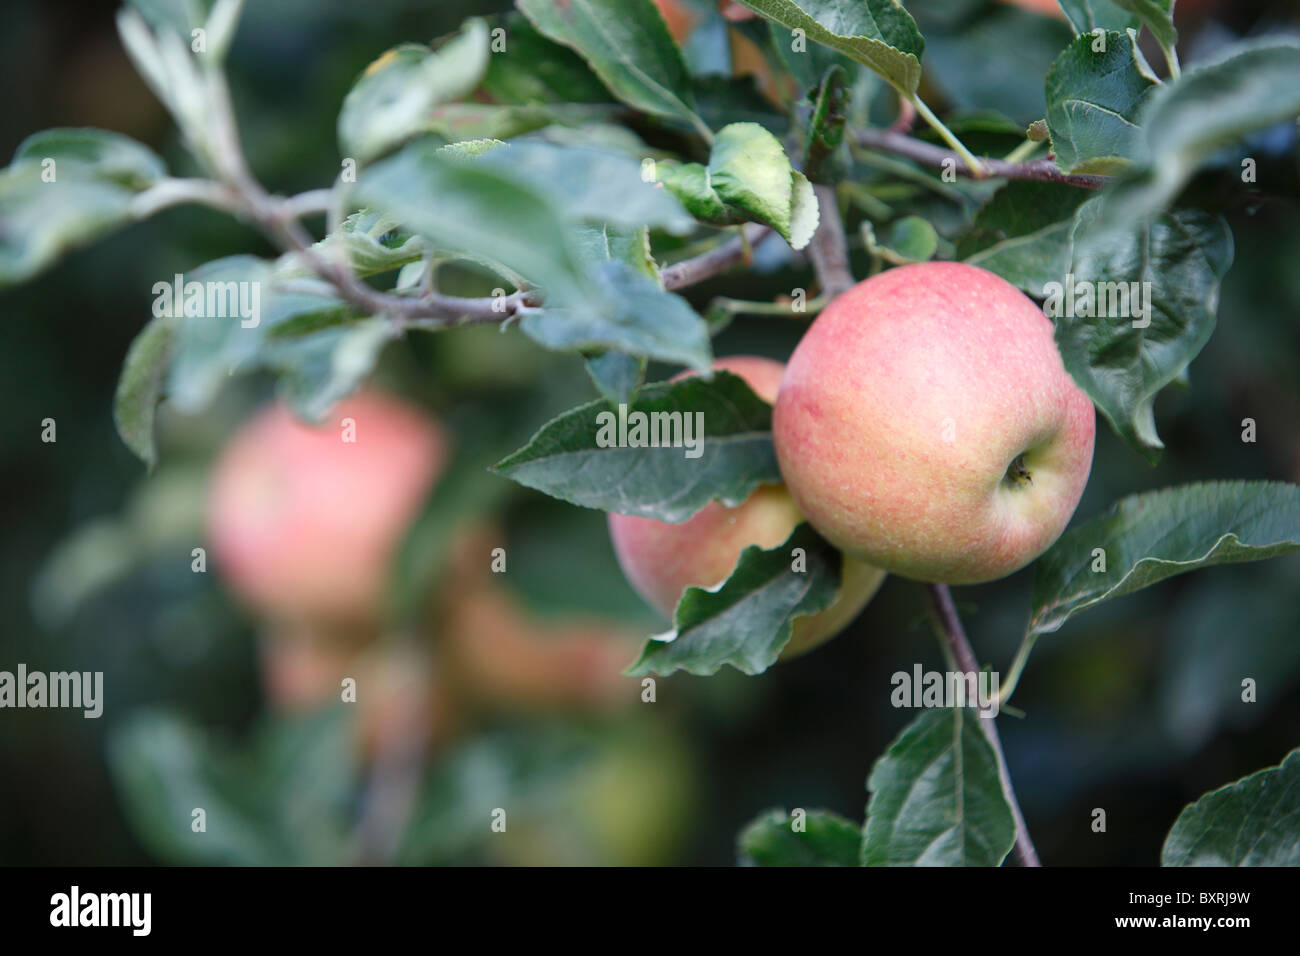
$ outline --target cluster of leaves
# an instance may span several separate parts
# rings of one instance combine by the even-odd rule
[[[342,173],[328,194],[328,233],[307,252],[289,247],[277,261],[242,255],[203,264],[185,278],[206,283],[254,283],[261,289],[262,319],[254,327],[198,314],[156,316],[127,355],[115,413],[124,440],[152,463],[152,413],[163,396],[184,411],[205,408],[230,373],[269,368],[301,415],[315,420],[365,379],[388,339],[412,328],[456,326],[457,310],[436,292],[440,266],[468,267],[487,296],[539,346],[583,355],[600,398],[553,419],[495,472],[579,506],[681,522],[712,500],[739,503],[758,485],[778,481],[768,407],[734,376],[708,374],[717,327],[666,285],[661,250],[717,241],[719,228],[758,222],[802,250],[826,217],[811,183],[826,183],[860,220],[861,243],[876,266],[954,257],[995,272],[1038,299],[1076,284],[1147,284],[1149,323],[1065,308],[1055,330],[1066,367],[1123,439],[1154,463],[1163,447],[1155,426],[1154,396],[1180,380],[1213,331],[1218,285],[1232,262],[1232,238],[1222,218],[1179,202],[1193,175],[1238,150],[1244,136],[1300,114],[1300,47],[1278,41],[1243,44],[1182,72],[1170,2],[1061,0],[1070,30],[1045,73],[1041,121],[1030,128],[989,110],[939,119],[921,98],[926,41],[917,22],[898,0],[743,0],[758,17],[732,26],[701,8],[696,40],[680,48],[651,0],[522,0],[502,22],[473,20],[440,45],[405,44],[383,54],[357,79],[338,116]],[[29,138],[0,176],[0,284],[26,280],[70,248],[180,201],[207,201],[273,226],[289,213],[249,184],[220,70],[241,4],[133,1],[120,17],[121,35],[144,78],[171,111],[207,180],[174,179],[151,151],[112,132],[58,129]],[[1035,639],[1081,611],[1181,571],[1300,550],[1300,488],[1240,482],[1177,488],[1126,500],[1062,538],[1039,562],[1020,670]],[[1016,835],[991,748],[961,711],[919,717],[876,767],[861,858],[866,862],[1000,863]],[[748,549],[721,588],[684,595],[669,633],[648,643],[633,671],[713,673],[725,663],[755,674],[775,663],[797,617],[826,608],[839,585],[839,556],[806,527],[774,550]],[[699,459],[672,449],[601,447],[595,417],[618,402],[641,413],[703,411],[709,427]],[[897,103],[917,114],[976,176],[962,181],[862,147],[857,137]],[[992,181],[962,137],[1029,157],[1045,135],[1061,175],[1112,177],[1096,196],[1068,182]],[[794,851],[841,858],[846,827],[821,819]],[[734,72],[727,31],[758,51],[763,90]],[[754,860],[784,853],[771,816],[744,839]],[[702,372],[692,380],[642,386],[651,360]],[[357,276],[373,294],[359,297],[313,267],[311,257]],[[1149,31],[1166,57],[1164,80],[1141,54],[1138,31]],[[421,320],[397,307],[432,306]]]

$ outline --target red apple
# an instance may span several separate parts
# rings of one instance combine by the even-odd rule
[[[223,451],[215,467],[209,495],[209,535],[215,564],[234,593],[258,613],[271,617],[336,622],[370,622],[381,616],[385,584],[397,546],[445,464],[447,447],[441,429],[418,409],[375,392],[363,392],[339,404],[322,427],[304,425],[279,403],[268,407],[240,430]]]
[[[1010,574],[1033,560],[1057,539],[1073,514],[1089,475],[1096,422],[1092,403],[1064,369],[1050,322],[1036,304],[1008,282],[985,270],[959,263],[935,262],[894,268],[858,284],[829,305],[808,330],[789,361],[774,411],[774,437],[782,475],[801,510],[823,536],[853,556],[905,577],[958,584],[983,582]]]

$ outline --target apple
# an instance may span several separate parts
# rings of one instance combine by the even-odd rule
[[[783,485],[760,486],[735,508],[713,501],[683,523],[668,523],[646,518],[610,513],[608,521],[616,557],[630,584],[646,602],[670,620],[683,593],[688,586],[712,587],[728,579],[745,547],[755,545],[768,550],[783,543],[804,517]],[[829,639],[849,624],[875,593],[883,579],[884,572],[851,559],[844,560],[841,589],[835,603],[823,612],[797,619],[783,657],[795,656]],[[784,367],[780,362],[753,356],[734,356],[717,359],[713,367],[741,376],[759,397],[769,402],[775,401]]]
[[[396,548],[445,465],[448,445],[439,426],[417,408],[375,392],[362,392],[338,404],[327,423],[317,428],[301,423],[279,402],[268,407],[239,430],[219,455],[209,489],[208,514],[209,539],[215,566],[236,596],[264,617],[350,625],[376,621],[382,614],[384,589]]]
[[[1064,369],[1049,320],[1035,303],[1002,278],[968,264],[936,262],[894,268],[860,283],[833,301],[810,326],[788,363],[774,411],[774,439],[782,475],[800,509],[822,535],[847,553],[898,575],[924,581],[969,584],[1001,578],[1025,566],[1059,538],[1078,503],[1090,471],[1096,424],[1092,403]]]

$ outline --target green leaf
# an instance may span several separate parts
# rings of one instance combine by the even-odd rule
[[[1300,866],[1300,748],[1290,752],[1278,766],[1264,769],[1205,795],[1182,811],[1166,839],[1161,853],[1161,866]]]
[[[1036,562],[1030,633],[1055,632],[1073,615],[1171,576],[1209,566],[1260,560],[1300,550],[1300,487],[1283,483],[1234,481],[1187,485],[1123,498],[1104,513],[1068,531]]]
[[[746,217],[741,212],[731,209],[712,187],[709,169],[705,166],[697,163],[674,164],[664,163],[656,166],[656,178],[674,195],[680,200],[688,212],[702,221],[720,225],[732,224],[745,221]]]
[[[1195,209],[1161,215],[1153,221],[1130,226],[1123,234],[1106,229],[1101,223],[1101,196],[1079,207],[1072,233],[1072,286],[1068,282],[1047,290],[1045,308],[1056,322],[1055,336],[1066,368],[1111,423],[1118,434],[1154,464],[1163,446],[1156,432],[1153,405],[1157,392],[1177,379],[1207,342],[1214,328],[1219,284],[1232,262],[1233,240],[1225,222]]]
[[[351,862],[348,827],[358,779],[346,709],[337,706],[312,717],[262,724],[245,744],[215,738],[171,713],[151,713],[135,717],[113,735],[109,749],[109,766],[127,815],[144,844],[170,863],[221,865],[338,865]],[[205,810],[206,832],[194,834],[191,813],[196,807]]]
[[[864,865],[999,866],[1015,843],[1016,824],[1002,790],[996,757],[972,709],[928,709],[908,726],[873,767],[867,785],[871,793],[861,857]]]
[[[1193,174],[1221,150],[1250,132],[1295,119],[1300,112],[1300,45],[1269,40],[1235,45],[1214,61],[1188,70],[1176,81],[1165,84],[1149,97],[1139,118],[1143,129],[1145,162],[1142,169],[1107,193],[1105,221],[1114,227],[1158,211],[1173,201]]]
[[[335,403],[356,391],[370,375],[383,348],[392,338],[388,321],[381,316],[323,329],[310,335],[291,338],[272,336],[268,338],[260,355],[262,365],[279,373],[279,393],[299,417],[311,422],[322,422]]]
[[[748,218],[773,226],[796,250],[805,247],[816,230],[819,220],[817,201],[811,183],[800,173],[794,170],[779,140],[761,125],[754,123],[733,123],[720,130],[715,139],[708,166],[708,183],[719,199],[733,209],[741,210]]]
[[[20,144],[12,164],[0,172],[0,287],[23,281],[43,270],[67,252],[133,220],[131,202],[135,194],[166,175],[161,160],[140,144],[117,134],[91,129],[57,129],[35,134]]]
[[[490,829],[492,807],[508,808],[512,832],[516,822],[537,817],[552,823],[557,809],[573,805],[573,778],[592,765],[599,752],[590,736],[552,723],[536,722],[537,726],[475,735],[433,762],[419,792],[397,852],[398,865],[424,865],[453,862],[500,837]]]
[[[1133,34],[1113,32],[1104,33],[1104,50],[1095,53],[1096,46],[1102,42],[1103,34],[1085,34],[1078,37],[1056,59],[1046,77],[1046,119],[1058,166],[1067,172],[1109,174],[1128,166],[1141,150],[1140,131],[1135,117],[1157,84],[1139,68],[1140,57]]]
[[[444,104],[432,110],[425,125],[427,131],[452,141],[462,141],[487,139],[506,140],[555,125],[576,127],[608,115],[609,109],[578,104],[559,104],[541,103],[518,105],[506,105],[469,102]]]
[[[821,81],[815,96],[812,113],[805,133],[804,172],[810,181],[832,183],[838,180],[843,167],[841,149],[850,96],[848,85],[849,73],[837,64],[831,67]]]
[[[840,0],[740,0],[744,5],[769,20],[791,30],[802,29],[808,39],[829,47],[872,69],[893,86],[906,94],[914,94],[919,84],[924,41],[913,19],[897,0],[864,0],[848,4]]]
[[[559,306],[527,311],[520,320],[520,328],[531,338],[548,349],[585,351],[611,349],[704,371],[712,364],[712,350],[707,325],[682,296],[664,290],[656,279],[623,262],[609,261],[588,271],[589,295],[587,302],[570,306]]]
[[[929,221],[919,216],[909,215],[891,223],[885,245],[906,262],[924,262],[934,257],[938,247],[938,235]]]
[[[118,133],[90,128],[58,128],[41,131],[30,136],[19,145],[12,160],[16,164],[25,160],[39,164],[46,159],[54,159],[57,173],[66,161],[72,165],[77,179],[91,178],[118,184],[133,190],[143,190],[167,176],[165,164],[155,153],[139,143]]]
[[[742,551],[735,569],[723,584],[714,589],[687,588],[676,608],[673,631],[649,638],[638,660],[627,670],[628,675],[670,674],[680,669],[699,676],[712,676],[726,663],[750,676],[764,672],[776,662],[792,635],[795,618],[823,611],[833,603],[840,585],[842,559],[840,553],[817,535],[808,524],[799,524],[784,543],[766,551],[753,544]],[[796,551],[802,551],[801,570],[794,570]]]
[[[745,864],[763,866],[834,866],[857,867],[859,863],[862,835],[860,826],[830,811],[820,810],[809,811],[801,822],[803,829],[795,830],[791,814],[773,808],[761,814],[742,831],[738,839],[738,855]]]
[[[1117,5],[1137,16],[1157,40],[1162,47],[1172,49],[1177,42],[1177,32],[1173,23],[1175,0],[1113,0]]]
[[[420,44],[404,44],[389,50],[370,64],[346,96],[338,120],[338,135],[342,153],[364,164],[426,130],[429,112],[438,104],[462,98],[474,90],[487,69],[489,57],[487,25],[483,20],[470,19],[462,32],[435,52]]]
[[[755,395],[740,377],[719,371],[709,381],[696,377],[644,386],[626,412],[675,415],[684,426],[684,415],[702,415],[705,431],[691,431],[693,441],[702,441],[699,457],[687,458],[683,447],[610,447],[605,441],[617,441],[618,413],[601,400],[567,411],[542,427],[527,445],[497,464],[493,470],[519,483],[580,506],[673,522],[684,521],[714,499],[735,507],[760,485],[780,482],[771,435],[771,406]]]
[[[322,419],[334,402],[355,390],[369,373],[390,333],[383,319],[365,320],[354,308],[335,297],[331,287],[323,283],[294,285],[275,274],[273,265],[250,256],[236,256],[208,263],[182,276],[187,296],[192,283],[207,294],[216,289],[229,289],[242,307],[255,295],[257,313],[247,319],[230,307],[222,314],[189,314],[178,317],[175,350],[170,367],[167,390],[172,404],[185,412],[205,409],[232,374],[268,369],[279,373],[281,391],[300,416],[316,422]]]
[[[643,177],[641,161],[609,151],[527,140],[513,142],[480,158],[480,165],[496,170],[549,195],[566,217],[576,222],[607,223],[617,227],[631,229],[647,227],[677,235],[686,235],[695,229],[695,222],[670,191],[658,188]]]
[[[606,351],[586,359],[586,370],[602,396],[612,404],[631,404],[644,380],[647,363],[645,358],[614,351]]]
[[[370,210],[362,210],[347,216],[338,230],[314,244],[314,249],[324,257],[343,256],[358,276],[368,276],[391,271],[422,259],[429,248],[423,238],[398,229],[398,221],[393,217]],[[274,275],[277,279],[314,278],[316,273],[295,253],[287,253],[275,262]]]
[[[684,121],[707,135],[707,128],[695,113],[686,64],[660,13],[650,0],[517,0],[518,8],[544,36],[579,53],[618,99],[647,113]]]
[[[1136,28],[1140,22],[1136,15],[1123,9],[1119,4],[1119,0],[1058,0],[1060,8],[1065,14],[1076,35],[1090,33],[1097,30],[1125,32],[1131,28]]]
[[[513,104],[548,103],[606,103],[612,101],[609,92],[580,56],[568,48],[549,40],[536,30],[525,17],[513,12],[506,20],[507,42],[505,51],[493,52],[481,87],[495,102]]]
[[[1070,268],[1070,235],[1076,210],[1088,197],[1086,190],[1061,188],[1056,184],[1023,180],[1006,183],[977,213],[970,231],[957,242],[957,256],[970,264],[992,271],[1035,298],[1043,298],[1046,283],[1063,281]]]
[[[153,431],[155,413],[174,346],[177,320],[165,317],[153,319],[133,340],[123,365],[116,392],[113,412],[115,425],[122,440],[151,470],[157,462]]]
[[[549,304],[580,303],[586,300],[586,285],[573,234],[564,213],[548,195],[487,162],[498,149],[470,161],[440,153],[436,143],[421,139],[373,165],[358,182],[355,194],[358,200],[400,222],[408,229],[427,238],[434,248],[501,264],[544,290]]]

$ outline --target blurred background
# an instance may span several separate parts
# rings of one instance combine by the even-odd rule
[[[103,671],[106,703],[98,721],[69,710],[0,711],[0,864],[312,863],[733,864],[737,831],[765,807],[823,807],[861,821],[869,766],[915,715],[889,707],[890,674],[942,662],[918,587],[892,577],[850,630],[815,652],[750,679],[728,669],[713,678],[660,678],[653,705],[618,671],[663,623],[626,585],[612,556],[604,516],[554,501],[483,472],[555,414],[596,395],[578,357],[546,354],[517,333],[483,329],[412,335],[387,347],[372,385],[427,417],[444,448],[416,505],[391,581],[417,611],[397,627],[333,631],[262,615],[234,597],[218,566],[193,573],[191,549],[205,545],[209,488],[220,449],[275,395],[270,378],[235,377],[202,417],[160,416],[160,464],[150,475],[117,437],[110,412],[122,358],[149,315],[152,283],[224,254],[273,252],[256,232],[219,214],[187,206],[76,253],[31,285],[0,294],[3,488],[0,498],[0,669]],[[1181,576],[1085,615],[1039,642],[1002,729],[1008,762],[1034,839],[1047,865],[1152,865],[1179,810],[1205,791],[1277,762],[1300,741],[1300,557]],[[1252,478],[1300,481],[1300,196],[1293,126],[1255,138],[1245,151],[1260,162],[1256,197],[1218,199],[1236,234],[1236,259],[1223,287],[1217,332],[1190,370],[1190,386],[1162,394],[1155,411],[1167,453],[1152,470],[1099,422],[1097,453],[1080,520],[1126,494],[1199,479]],[[329,184],[339,168],[334,120],[356,75],[388,46],[444,36],[471,14],[502,15],[503,3],[289,0],[248,6],[229,65],[250,165],[268,188],[286,194]],[[0,155],[40,128],[85,125],[120,131],[153,147],[181,174],[192,169],[166,113],[137,79],[116,38],[113,3],[7,0],[0,32]],[[1017,123],[1040,116],[1042,77],[1070,34],[1059,20],[1000,2],[909,2],[926,36],[931,103],[957,112],[996,106]],[[1293,2],[1179,1],[1185,65],[1237,37],[1295,30]],[[980,658],[1005,671],[1027,618],[1031,571],[955,594]],[[688,291],[702,311],[715,295],[773,299],[809,282],[805,265],[768,242],[755,275],[733,274]],[[788,357],[802,326],[786,318],[738,319],[715,341],[715,352]],[[206,808],[210,840],[191,838],[190,808]],[[1191,186],[1212,206],[1219,195],[1213,169]],[[357,704],[336,704],[340,676],[357,678]],[[508,570],[494,575],[482,555],[503,546]],[[1240,703],[1241,678],[1258,681],[1258,703]],[[488,830],[496,807],[510,815],[506,834]],[[1107,833],[1089,829],[1095,807],[1107,810]],[[57,421],[57,443],[40,441],[44,418]],[[1244,417],[1257,421],[1257,442],[1242,443]],[[710,4],[682,2],[688,22]]]

